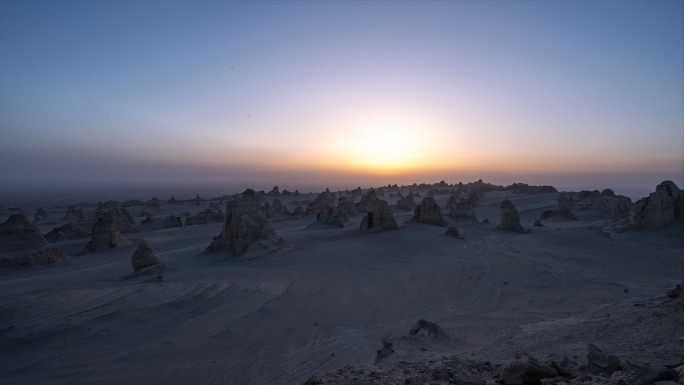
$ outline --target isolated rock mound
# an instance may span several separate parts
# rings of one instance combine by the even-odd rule
[[[158,268],[164,269],[164,265],[159,262],[148,243],[144,240],[141,240],[138,245],[131,259],[131,263],[133,268],[136,273],[154,266]]]
[[[11,215],[4,223],[0,224],[0,267],[21,266],[31,267],[30,266],[50,264],[64,258],[64,254],[57,248],[50,245],[47,241],[41,234],[38,228],[29,222],[25,215],[23,213]]]
[[[329,207],[319,207],[316,216],[316,221],[313,225],[331,225],[339,227],[344,227],[345,222],[347,222],[347,216],[337,207]]]
[[[513,204],[510,200],[507,199],[502,201],[500,206],[501,212],[501,223],[497,226],[497,230],[507,231],[514,232],[524,232],[525,230],[522,226],[520,222],[520,217],[519,213]]]
[[[444,218],[440,209],[435,201],[433,197],[425,197],[422,201],[420,205],[416,206],[414,213],[413,220],[418,223],[423,223],[436,225],[441,226],[445,226],[447,223],[446,219]]]
[[[262,211],[254,190],[248,189],[243,193],[241,198],[228,202],[226,209],[226,218],[224,224],[223,231],[213,239],[210,245],[208,246],[207,251],[231,251],[234,257],[244,254],[251,246],[258,246],[264,248],[272,248],[283,243],[283,239],[277,235],[265,216]]]
[[[338,207],[339,212],[345,215],[352,215],[354,212],[354,206],[353,201],[345,197],[340,197],[338,200],[337,209]]]
[[[278,198],[274,199],[271,205],[271,213],[275,215],[290,216],[290,213],[288,209]],[[277,189],[277,186],[274,188]]]
[[[360,225],[360,229],[363,231],[374,230],[391,230],[399,228],[397,223],[386,201],[377,198],[372,204],[370,210],[364,216]]]
[[[460,234],[459,230],[455,227],[449,227],[444,234],[455,238],[462,239],[463,239],[463,236]]]
[[[632,205],[630,212],[629,219],[630,225],[636,228],[640,228],[650,230],[658,230],[680,218],[684,218],[684,195],[680,189],[671,181],[665,181],[656,186],[656,191],[650,194],[649,197],[641,199]]]
[[[318,214],[322,210],[335,206],[335,196],[327,189],[319,195],[314,201],[310,202],[306,210],[306,215],[311,213]]]
[[[371,211],[374,203],[377,198],[377,194],[375,189],[371,188],[361,197],[360,201],[356,204],[357,211],[362,212],[366,212]]]
[[[433,338],[437,339],[444,338],[449,338],[449,336],[444,332],[440,326],[432,322],[428,321],[424,319],[420,319],[409,331],[409,336],[419,336]]]

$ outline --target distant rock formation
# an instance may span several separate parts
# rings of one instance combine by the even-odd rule
[[[327,189],[319,195],[314,201],[310,202],[306,210],[306,214],[317,214],[321,211],[335,206],[335,196]]]
[[[378,199],[376,198],[372,205],[370,210],[365,213],[359,228],[363,231],[374,230],[374,229],[381,230],[391,230],[399,228],[397,223],[391,211],[389,206],[385,200]]]
[[[51,242],[60,242],[69,240],[89,238],[88,237],[90,234],[87,229],[83,227],[76,222],[71,222],[54,228],[45,235],[45,239]]]
[[[340,197],[338,200],[337,209],[338,207],[339,212],[345,215],[352,215],[354,212],[354,206],[353,201],[345,197]]]
[[[556,193],[557,189],[552,186],[545,185],[537,186],[533,185],[529,185],[525,183],[515,183],[504,188],[504,189],[520,194],[535,194],[552,193]]]
[[[147,217],[141,223],[145,229],[149,231],[152,230],[162,229],[176,227],[182,227],[183,225],[181,218],[177,216],[171,215],[163,219],[158,218],[151,215],[147,215]]]
[[[41,208],[38,208],[34,216],[34,221],[32,222],[36,223],[44,221],[48,219],[49,219],[50,215],[49,211],[45,208],[43,207],[39,207]]]
[[[91,232],[91,238],[85,249],[89,251],[100,251],[115,247],[123,243],[125,239],[122,234],[122,224],[125,224],[130,217],[122,216],[118,209],[109,209],[103,214],[93,226]]]
[[[0,267],[22,266],[27,267],[38,265],[44,265],[54,263],[65,257],[63,253],[56,247],[49,244],[47,240],[42,236],[38,228],[29,222],[28,218],[23,213],[11,215],[4,223],[0,224]]]
[[[148,201],[144,204],[144,208],[148,210],[155,211],[159,211],[161,207],[161,202],[157,197],[153,197],[152,199]]]
[[[278,186],[274,186],[272,190],[270,192],[266,193],[266,195],[271,196],[279,196],[280,194],[279,188]]]
[[[76,207],[70,206],[72,207],[69,207],[63,219],[69,221],[77,221],[79,222],[84,220],[84,215],[82,209]]]
[[[420,205],[416,206],[414,210],[413,220],[418,223],[423,223],[441,226],[445,226],[447,224],[447,220],[443,216],[441,211],[433,197],[424,197]]]
[[[597,209],[609,214],[612,219],[625,221],[629,218],[632,202],[630,198],[621,195],[617,195],[610,189],[605,189],[600,192],[598,190],[590,191],[582,191],[576,194],[573,204],[576,210]]]
[[[375,190],[371,188],[362,196],[360,200],[356,205],[357,211],[364,213],[372,210],[374,203],[378,196]]]
[[[231,251],[234,257],[240,256],[246,252],[253,246],[265,248],[272,248],[283,243],[283,239],[277,235],[265,216],[262,211],[254,190],[248,189],[243,193],[241,198],[228,202],[226,209],[226,216],[222,232],[212,240],[211,244],[208,246],[207,251]]]
[[[636,202],[631,208],[629,218],[629,222],[633,227],[651,230],[657,230],[662,228],[678,219],[684,218],[684,194],[672,181],[665,181],[656,186],[656,191],[650,194],[648,198],[643,198]]]
[[[157,271],[164,270],[164,265],[157,259],[147,241],[141,240],[138,245],[131,259],[131,264],[134,272],[138,273],[145,269],[148,269],[155,266]]]
[[[522,226],[520,222],[520,217],[519,213],[513,204],[510,200],[507,199],[502,201],[500,206],[501,212],[501,223],[497,226],[497,230],[516,232],[524,232],[525,230]]]
[[[172,196],[167,202],[167,204],[176,204],[179,202],[175,199],[176,198]]]
[[[287,216],[291,215],[286,205],[283,204],[280,200],[276,198],[276,199],[273,200],[271,207],[271,213],[275,215]]]
[[[396,208],[402,210],[411,211],[415,209],[416,205],[416,204],[413,193],[410,193],[406,196],[402,197],[401,196],[396,205]]]
[[[338,207],[329,207],[325,207],[319,208],[314,225],[333,225],[339,227],[344,227],[345,222],[347,222],[347,216],[340,211]]]
[[[303,216],[307,214],[302,206],[296,206],[292,213],[293,216]]]
[[[215,211],[209,208],[199,212],[193,216],[187,216],[185,219],[185,226],[205,224],[212,223],[218,223],[224,221],[225,217],[222,211]]]
[[[569,220],[576,220],[578,219],[574,212],[572,211],[572,207],[574,203],[574,199],[566,194],[560,194],[558,197],[556,209],[554,210],[547,210],[543,211],[539,219],[541,224],[541,220],[557,215]]]

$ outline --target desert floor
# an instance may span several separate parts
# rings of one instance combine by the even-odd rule
[[[223,253],[203,253],[213,237],[221,231],[222,224],[217,223],[126,234],[129,244],[102,252],[81,254],[88,239],[55,244],[73,258],[50,266],[0,270],[0,384],[300,384],[311,376],[349,365],[372,365],[385,335],[403,336],[419,318],[438,323],[451,339],[397,347],[396,359],[414,360],[445,355],[502,362],[521,352],[541,357],[557,353],[577,360],[590,342],[626,360],[666,361],[683,354],[684,315],[659,310],[667,289],[682,282],[684,259],[684,225],[677,223],[658,231],[615,231],[605,213],[592,210],[577,210],[577,222],[554,217],[544,220],[544,227],[532,227],[533,218],[556,205],[558,193],[524,195],[490,191],[475,210],[478,219],[491,222],[453,221],[465,239],[446,236],[444,227],[409,222],[413,212],[392,209],[400,230],[362,233],[359,229],[361,214],[351,217],[345,228],[313,226],[314,216],[271,218],[272,225],[287,243],[280,251],[256,253],[238,261]],[[146,277],[132,277],[131,258],[138,239],[146,239],[168,270],[162,282]],[[521,214],[522,224],[532,230],[526,234],[497,232],[500,201],[510,198]],[[201,204],[163,205],[157,216],[198,212],[213,203],[208,200]],[[291,209],[314,199],[314,195],[280,198]],[[51,207],[54,218],[61,218],[67,207]],[[143,219],[140,208],[130,208],[137,223]],[[437,195],[436,200],[443,209],[449,195]],[[59,223],[40,226],[44,234]],[[392,206],[397,198],[385,197]],[[83,204],[84,212],[96,207]],[[32,218],[32,207],[24,211]]]

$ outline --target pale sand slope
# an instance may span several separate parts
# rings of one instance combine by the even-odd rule
[[[453,340],[406,354],[414,358],[447,354],[500,361],[522,351],[540,356],[550,353],[579,357],[589,342],[626,359],[664,359],[683,352],[677,341],[684,333],[684,323],[639,310],[649,306],[650,297],[663,297],[664,290],[681,282],[684,263],[684,240],[681,223],[661,231],[613,233],[603,213],[577,211],[578,222],[552,218],[528,234],[502,233],[494,230],[499,221],[498,205],[506,196],[515,203],[527,228],[543,210],[554,207],[558,194],[520,195],[500,192],[489,193],[476,211],[478,219],[488,218],[492,223],[454,222],[466,239],[461,240],[444,236],[445,228],[408,222],[411,212],[394,211],[400,230],[365,234],[357,230],[362,216],[351,217],[351,224],[344,228],[306,228],[315,218],[274,219],[272,223],[288,244],[284,250],[244,262],[225,261],[222,254],[201,255],[222,224],[199,225],[126,235],[131,240],[146,238],[168,271],[163,282],[121,278],[133,272],[129,261],[136,245],[85,255],[54,266],[0,271],[0,383],[5,384],[300,384],[308,377],[351,364],[372,364],[385,335],[404,335],[420,317],[438,323]],[[161,216],[184,211],[195,213],[206,206],[162,206]],[[57,244],[71,250],[82,248],[88,240]],[[313,197],[280,198],[291,207]],[[447,195],[435,197],[441,208],[448,199]]]

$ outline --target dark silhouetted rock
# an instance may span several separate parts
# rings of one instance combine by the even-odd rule
[[[141,240],[138,244],[137,248],[132,256],[131,263],[133,268],[136,273],[146,268],[157,265],[162,265],[153,253],[152,249],[149,245],[145,240]]]
[[[620,361],[618,357],[603,351],[593,344],[588,345],[588,346],[584,356],[583,366],[592,374],[604,374],[609,376],[614,372],[621,369]]]
[[[176,198],[172,196],[167,202],[169,204],[175,204],[173,205],[180,203],[175,199]]]
[[[77,221],[79,222],[84,220],[84,215],[82,209],[74,207],[69,207],[63,219],[69,221]]]
[[[538,227],[543,227],[543,225],[541,219],[537,218],[534,221],[534,222],[533,226]]]
[[[288,208],[277,198],[273,200],[271,207],[271,211],[273,215],[289,216],[290,214]]]
[[[323,210],[325,210],[331,207],[335,207],[336,199],[334,195],[327,189],[319,195],[316,199],[309,204],[306,210],[306,214],[317,214]]]
[[[56,247],[49,244],[46,239],[42,236],[38,228],[30,222],[23,213],[11,215],[4,223],[0,224],[0,267],[22,266],[27,267],[54,263],[64,258],[64,254]]]
[[[337,209],[338,207],[339,212],[345,215],[352,215],[354,212],[354,206],[353,201],[350,200],[345,197],[340,197],[338,200]]]
[[[560,194],[558,198],[557,206],[556,210],[558,214],[566,219],[577,220],[577,216],[572,212],[572,208],[573,200],[572,198],[564,194]]]
[[[630,225],[636,228],[641,228],[649,230],[658,230],[680,218],[684,212],[684,198],[680,189],[672,181],[664,181],[656,187],[656,191],[650,194],[648,198],[643,198],[638,201],[631,207],[629,219]]]
[[[303,216],[307,214],[302,206],[296,206],[292,213],[293,216]]]
[[[445,226],[447,223],[446,219],[444,218],[440,209],[432,197],[425,197],[422,201],[420,205],[416,206],[414,210],[413,220],[418,223],[433,224],[431,225]]]
[[[153,197],[151,200],[147,201],[144,205],[145,209],[153,211],[159,211],[161,206],[161,202],[157,197]]]
[[[548,378],[552,378],[558,376],[558,372],[550,366],[539,362],[535,359],[531,357],[524,359],[517,359],[512,361],[503,367],[499,379],[502,385],[540,385],[542,380]]]
[[[394,353],[393,344],[387,337],[383,341],[383,348],[376,351],[376,354],[375,363],[378,363],[382,361]]]
[[[356,205],[357,211],[364,213],[372,210],[372,207],[375,201],[378,197],[377,193],[375,189],[371,188],[362,196],[360,200]]]
[[[333,225],[339,227],[344,227],[344,225],[347,220],[347,216],[340,211],[337,207],[320,207],[316,216],[316,225]]]
[[[673,288],[667,290],[666,293],[667,297],[668,297],[672,299],[677,298],[684,298],[684,282],[680,284],[679,284]]]
[[[678,381],[679,377],[679,373],[674,369],[661,365],[647,365],[641,369],[634,378],[634,385],[647,385],[655,383],[659,381]]]
[[[360,229],[363,231],[372,230],[389,230],[398,229],[398,225],[386,201],[377,198],[372,204],[369,211],[364,216],[360,225]]]
[[[450,227],[446,230],[445,235],[446,235],[460,239],[464,239],[463,238],[460,234],[459,230],[455,227]]]
[[[271,196],[279,196],[280,194],[279,188],[278,186],[274,186],[272,190],[270,192],[266,193],[266,195]]]
[[[262,211],[254,190],[248,189],[243,193],[241,198],[228,202],[226,209],[226,218],[224,224],[223,231],[213,239],[207,250],[210,251],[231,251],[234,257],[244,254],[247,250],[253,246],[257,246],[263,248],[272,248],[283,243],[283,239],[277,235],[265,216]]]
[[[86,247],[87,251],[97,251],[106,250],[119,245],[125,241],[125,239],[121,233],[121,218],[114,209],[110,209],[101,216],[94,225],[90,233],[90,241]]]
[[[209,208],[208,208],[192,216],[187,216],[185,219],[185,226],[205,224],[212,223],[218,223],[223,222],[225,218],[224,214],[220,211],[215,211]]]
[[[77,239],[83,239],[89,237],[90,233],[87,229],[75,222],[71,222],[59,227],[54,228],[49,232],[45,236],[46,240],[53,242],[58,242]]]
[[[402,210],[411,211],[415,209],[416,205],[416,204],[413,193],[409,193],[407,196],[401,197],[400,198],[397,203],[396,208]]]
[[[417,336],[428,337],[437,339],[442,338],[449,338],[449,336],[444,332],[440,326],[427,320],[421,319],[409,330],[409,336]]]
[[[500,206],[501,212],[501,223],[497,227],[498,230],[516,232],[524,232],[525,230],[522,226],[520,222],[520,216],[517,210],[511,201],[506,199],[502,202]]]
[[[38,208],[34,216],[34,223],[45,221],[49,219],[50,215],[49,211],[43,207],[39,207],[41,208]]]
[[[141,223],[146,230],[153,230],[170,228],[175,227],[182,227],[183,225],[181,218],[177,216],[171,215],[165,218],[161,219],[152,215],[148,215]]]

